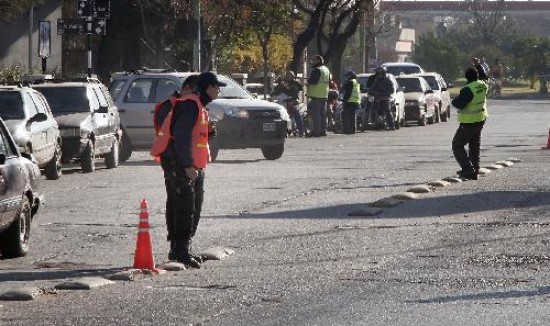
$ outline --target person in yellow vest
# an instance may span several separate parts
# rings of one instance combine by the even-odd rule
[[[311,135],[306,135],[314,137],[326,136],[327,126],[327,114],[326,116],[328,93],[329,95],[329,83],[331,78],[329,69],[325,66],[323,57],[319,55],[314,55],[311,62],[312,66],[312,70],[308,80],[307,90],[308,102],[308,112],[312,113],[313,123],[313,129]]]
[[[472,180],[477,180],[478,173],[480,166],[480,158],[481,136],[485,121],[488,116],[487,107],[487,85],[483,80],[479,80],[478,70],[475,68],[468,68],[465,73],[467,83],[461,90],[459,96],[452,100],[452,105],[458,109],[458,120],[460,124],[454,136],[452,143],[452,148],[454,156],[461,168],[457,173],[461,178]],[[464,148],[468,144],[468,152]]]
[[[161,123],[161,130],[157,133],[151,152],[152,156],[159,156],[164,174],[167,193],[166,210],[166,217],[170,247],[168,258],[182,263],[191,268],[200,268],[200,258],[193,255],[190,250],[192,238],[196,233],[200,217],[204,195],[204,188],[205,168],[210,159],[208,144],[208,139],[210,134],[208,112],[205,107],[209,103],[217,98],[221,87],[227,85],[218,80],[217,76],[211,72],[203,72],[196,78],[196,91],[182,96],[176,100],[171,111]]]
[[[360,85],[357,79],[355,72],[351,70],[346,73],[347,80],[343,87],[343,103],[344,103],[342,115],[343,133],[346,134],[355,134],[355,124],[356,126],[355,118],[356,110],[359,110],[361,101],[360,96]]]

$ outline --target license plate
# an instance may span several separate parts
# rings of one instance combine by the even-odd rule
[[[275,123],[263,123],[263,130],[264,132],[268,132],[275,131],[276,129]]]

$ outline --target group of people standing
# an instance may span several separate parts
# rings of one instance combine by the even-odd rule
[[[288,71],[284,78],[280,79],[272,94],[274,97],[285,94],[289,97],[286,101],[286,106],[290,116],[294,119],[299,136],[318,137],[326,136],[332,114],[331,109],[340,96],[343,104],[342,115],[342,130],[344,134],[354,134],[356,127],[356,111],[361,109],[361,86],[353,69],[347,72],[341,89],[339,89],[321,55],[314,55],[311,60],[311,71],[307,81],[307,96],[308,100],[307,111],[312,121],[312,126],[310,134],[305,134],[303,118],[298,110],[299,98],[303,85],[297,81],[294,72]],[[377,103],[384,110],[389,130],[395,130],[393,115],[391,111],[390,97],[395,91],[395,87],[388,77],[384,68],[379,68],[376,72],[368,81],[366,85],[376,97]],[[363,116],[364,124],[369,113],[368,109]]]

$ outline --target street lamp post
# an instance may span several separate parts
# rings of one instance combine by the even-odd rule
[[[201,71],[201,17],[200,0],[196,0],[195,5],[195,14],[197,21],[197,36],[195,46],[195,67],[196,71]]]

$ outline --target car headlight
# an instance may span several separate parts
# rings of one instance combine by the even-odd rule
[[[226,115],[240,118],[247,118],[249,117],[248,110],[247,112],[244,108],[238,107],[225,107],[224,110],[224,112]]]
[[[79,128],[62,128],[64,129],[59,129],[60,135],[60,136],[65,137],[80,137],[81,133],[81,129]]]

